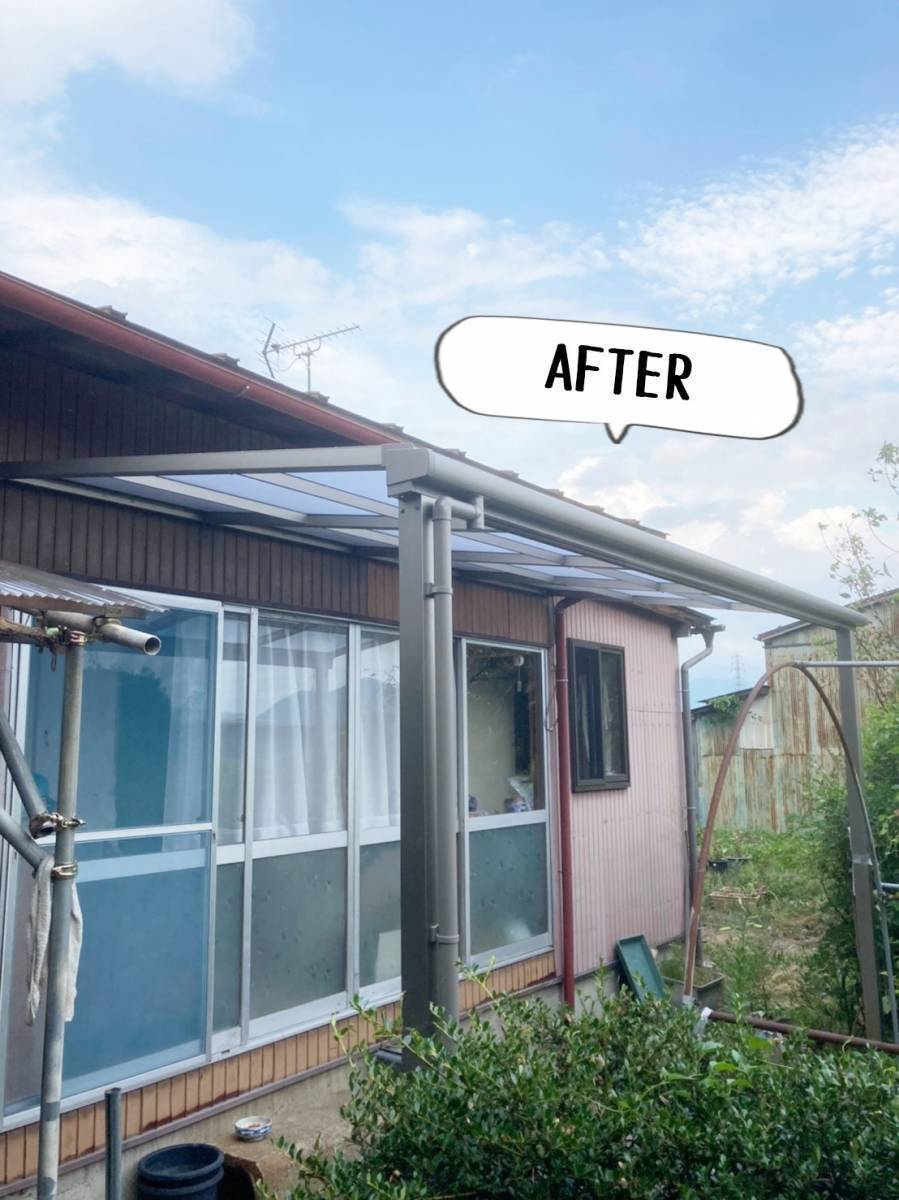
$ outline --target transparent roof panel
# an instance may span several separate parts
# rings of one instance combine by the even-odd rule
[[[116,477],[72,478],[87,486],[147,499],[228,519],[240,526],[243,518],[279,532],[354,549],[362,553],[395,559],[398,547],[397,502],[387,494],[385,474],[381,469],[367,469]],[[556,593],[567,590],[645,604],[686,605],[693,607],[743,607],[720,597],[665,581],[658,577],[561,546],[490,527],[453,533],[452,548],[457,555],[456,568],[471,576],[529,586]],[[298,518],[296,531],[289,525],[290,517]]]
[[[207,489],[235,499],[247,499],[301,513],[319,513],[337,515],[362,515],[368,511],[365,507],[355,506],[336,501],[328,497],[317,495],[246,476],[224,475],[205,475],[201,476],[172,476],[167,478]]]
[[[395,508],[397,503],[395,499],[387,494],[386,475],[383,470],[355,470],[351,471],[321,471],[293,472],[289,473],[295,478],[350,492],[358,496],[377,501]]]

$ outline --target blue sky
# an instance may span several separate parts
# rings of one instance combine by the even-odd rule
[[[476,4],[445,6],[176,0],[34,0],[5,15],[0,67],[0,266],[85,300],[124,307],[134,319],[252,364],[269,316],[298,337],[334,323],[358,322],[363,330],[318,355],[313,383],[336,402],[522,471],[540,482],[670,531],[675,540],[835,596],[819,522],[836,526],[870,497],[865,472],[882,440],[895,437],[899,378],[899,9],[888,3]],[[744,443],[640,428],[614,448],[601,431],[475,418],[451,406],[433,381],[431,350],[440,330],[466,313],[490,311],[662,325],[759,338],[784,345],[799,363],[808,405],[800,427],[775,443]],[[757,675],[761,657],[751,634],[777,620],[736,618],[697,683],[705,695],[731,686],[738,654],[745,683]]]

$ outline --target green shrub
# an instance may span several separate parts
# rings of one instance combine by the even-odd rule
[[[416,1071],[401,1074],[364,1052],[351,1069],[351,1098],[343,1112],[351,1124],[353,1147],[332,1155],[289,1148],[300,1176],[292,1197],[325,1200],[463,1200],[578,1200],[593,1197],[626,1197],[630,1200],[785,1200],[813,1196],[882,1200],[899,1197],[899,1110],[897,1064],[887,1056],[844,1050],[815,1053],[803,1039],[775,1044],[744,1026],[698,1025],[697,1013],[623,994],[575,1017],[534,1000],[496,998],[492,1020],[476,1016],[467,1028],[440,1026],[457,1041],[453,1054],[440,1041],[411,1036],[406,1046],[424,1065]]]

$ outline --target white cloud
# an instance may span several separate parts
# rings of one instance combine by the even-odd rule
[[[853,515],[854,509],[850,506],[813,507],[800,516],[779,526],[774,532],[777,540],[783,545],[792,549],[810,553],[820,553],[826,549],[825,536],[833,539],[835,531],[839,537],[839,529],[853,524]]]
[[[591,482],[591,476],[598,471],[603,479],[602,466],[607,465],[607,458],[600,456],[589,456],[577,462],[559,475],[557,486],[569,496],[585,504],[598,506],[619,517],[643,521],[650,512],[671,507],[671,503],[661,494],[640,479],[634,478],[613,484]]]
[[[834,149],[811,154],[799,163],[778,165],[708,186],[696,196],[673,201],[638,229],[634,243],[621,252],[621,259],[669,293],[696,305],[722,303],[735,292],[759,299],[778,285],[799,283],[826,271],[842,272],[866,258],[881,265],[894,252],[893,239],[899,235],[899,127],[892,125],[858,131]]]
[[[799,330],[795,344],[798,354],[808,360],[811,369],[820,373],[839,374],[852,379],[899,381],[899,305],[881,308],[869,307],[857,315],[847,314],[832,320],[821,320]]]
[[[253,47],[253,26],[236,0],[97,0],[14,0],[4,6],[2,38],[0,42],[0,104],[41,104],[59,97],[71,75],[100,67],[113,66],[145,80],[185,89],[204,89],[220,83],[230,75]]]
[[[770,530],[776,528],[782,519],[787,502],[786,492],[781,491],[763,492],[756,496],[751,504],[743,510],[740,530],[744,533],[750,533],[757,529]]]
[[[207,227],[180,219],[156,214],[138,204],[115,197],[63,191],[34,178],[26,188],[0,187],[0,260],[8,271],[93,304],[111,304],[128,312],[134,321],[159,328],[186,341],[197,340],[203,348],[246,354],[265,325],[263,313],[279,310],[286,297],[302,296],[311,313],[327,299],[329,275],[322,264],[279,242],[223,238]]]
[[[724,521],[695,519],[675,526],[668,531],[669,540],[696,551],[708,554],[713,552],[728,532],[728,526]]]
[[[533,232],[524,232],[509,220],[492,221],[466,208],[429,212],[413,206],[381,205],[357,202],[344,206],[344,212],[351,224],[364,234],[375,236],[361,245],[358,255],[360,276],[365,279],[373,295],[386,303],[442,304],[474,294],[512,297],[537,283],[583,277],[608,266],[598,235],[588,235],[560,222],[549,222]]]

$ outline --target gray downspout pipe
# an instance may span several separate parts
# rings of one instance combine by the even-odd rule
[[[688,897],[692,897],[697,867],[697,853],[698,801],[696,773],[695,748],[692,724],[689,675],[690,670],[712,653],[715,633],[723,628],[719,625],[713,625],[700,631],[705,643],[704,649],[683,663],[680,668],[680,690],[686,802],[686,825],[688,876]],[[697,946],[696,962],[702,963],[701,931]],[[685,940],[688,935],[690,903],[688,898],[686,909]]]
[[[453,501],[441,497],[435,502],[432,510],[434,567],[431,593],[434,599],[434,647],[436,802],[434,837],[436,853],[431,934],[433,1003],[453,1019],[459,1016],[458,964],[459,956],[458,874],[459,807],[457,758],[457,716],[453,645],[452,538]]]
[[[57,1195],[60,1139],[60,1110],[62,1083],[64,1033],[72,901],[75,872],[75,813],[79,760],[85,646],[71,641],[66,650],[61,733],[57,821],[52,880],[51,916],[47,953],[47,973],[38,1157],[38,1200],[53,1200]]]

